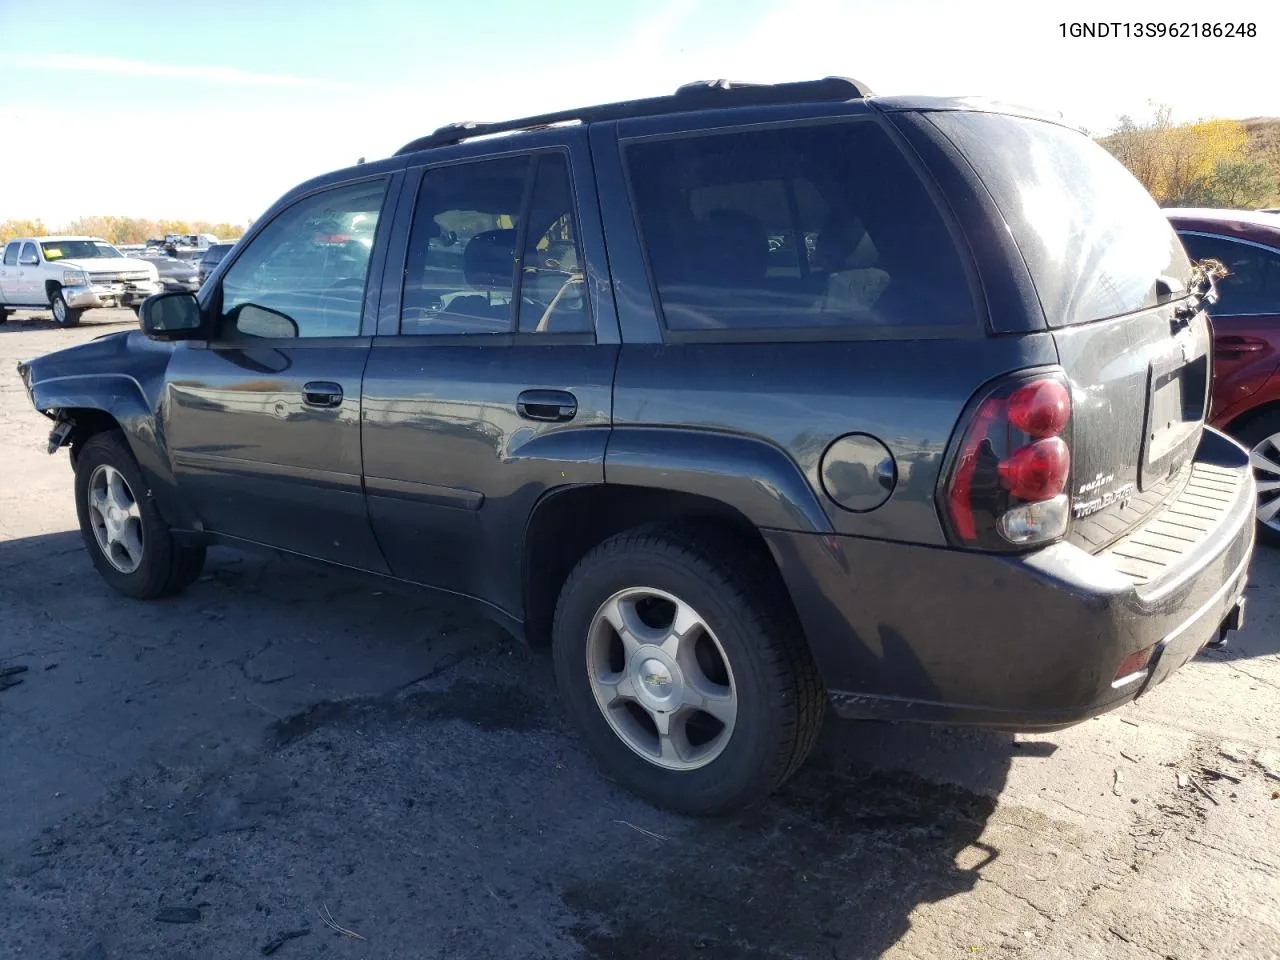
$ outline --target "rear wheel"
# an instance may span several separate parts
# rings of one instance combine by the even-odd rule
[[[826,699],[815,667],[778,577],[742,544],[712,532],[655,525],[619,535],[598,546],[578,564],[562,591],[554,618],[553,647],[558,687],[591,752],[609,775],[635,793],[656,804],[687,813],[710,814],[736,809],[762,798],[782,784],[805,760],[820,728]]]
[[[74,309],[68,306],[63,296],[61,288],[54,291],[51,297],[51,308],[55,322],[64,327],[73,327],[78,324],[83,311],[79,309]]]
[[[181,544],[174,539],[169,528],[146,491],[145,481],[122,434],[117,429],[92,436],[79,451],[75,459],[75,485],[77,508],[82,537],[93,562],[104,579],[117,591],[140,600],[179,593],[199,576],[205,558],[205,547]]]
[[[1272,546],[1280,546],[1280,411],[1271,411],[1249,423],[1237,434],[1239,440],[1251,450],[1251,461],[1258,488],[1257,525],[1259,539]]]

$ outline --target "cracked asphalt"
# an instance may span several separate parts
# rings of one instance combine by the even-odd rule
[[[424,596],[400,595],[278,559],[213,551],[203,578],[183,596],[147,605],[113,595],[92,569],[77,535],[67,455],[45,456],[46,421],[28,407],[13,362],[131,324],[130,313],[98,310],[73,331],[21,315],[0,328],[0,672],[0,714],[0,958],[224,958],[836,958],[1280,958],[1280,552],[1260,551],[1251,570],[1249,625],[1228,650],[1202,656],[1138,704],[1066,731],[1040,737],[829,721],[812,762],[774,799],[742,816],[707,822],[665,814],[632,799],[599,777],[561,718],[547,657],[521,649],[485,623]]]

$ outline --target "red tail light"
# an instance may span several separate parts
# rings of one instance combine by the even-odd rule
[[[1070,458],[1066,443],[1058,436],[1038,440],[1031,444],[1018,449],[1009,457],[998,464],[998,471],[1002,482],[1012,496],[1024,501],[1040,501],[1050,499],[1063,491],[1069,470]]]
[[[974,407],[947,476],[942,497],[952,536],[963,545],[991,550],[1046,543],[1064,535],[1069,518],[1069,499],[1065,494],[1070,471],[1069,429],[1072,404],[1069,389],[1060,373],[1002,381],[982,395]]]

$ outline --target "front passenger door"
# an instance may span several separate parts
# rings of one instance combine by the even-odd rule
[[[360,387],[372,338],[362,335],[368,274],[385,243],[386,223],[381,216],[393,180],[385,175],[313,193],[285,208],[242,249],[215,289],[201,292],[205,308],[215,315],[211,341],[180,344],[170,364],[163,423],[179,487],[208,530],[227,538],[250,541],[365,570],[385,572],[386,567],[366,516],[361,478]]]

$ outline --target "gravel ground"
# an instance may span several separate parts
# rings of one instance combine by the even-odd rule
[[[111,594],[92,569],[76,532],[67,455],[45,456],[46,422],[28,407],[12,363],[135,322],[127,311],[94,311],[73,331],[19,315],[0,331],[0,667],[27,666],[22,683],[0,692],[0,958],[136,958],[750,958],[1268,958],[1280,955],[1280,551],[1258,553],[1249,590],[1251,623],[1230,649],[1201,657],[1138,704],[1056,735],[1014,736],[937,728],[829,722],[814,760],[776,798],[744,815],[705,823],[655,811],[602,780],[562,720],[546,655],[529,653],[465,613],[275,559],[213,551],[204,578],[180,598],[142,605]]]

